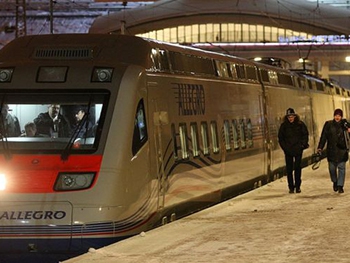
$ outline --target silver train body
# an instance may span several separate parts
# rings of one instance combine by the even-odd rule
[[[324,122],[331,118],[335,108],[342,108],[348,117],[350,92],[337,86],[332,86],[314,77],[234,57],[128,36],[90,35],[48,35],[23,37],[13,41],[0,51],[0,92],[1,106],[5,103],[16,109],[22,128],[24,124],[24,107],[36,106],[26,112],[32,112],[42,104],[60,104],[66,115],[75,104],[95,105],[96,132],[87,148],[70,143],[71,138],[65,138],[58,144],[57,138],[20,138],[1,136],[0,174],[4,174],[8,187],[0,190],[0,255],[70,254],[85,252],[90,247],[99,247],[153,228],[258,187],[283,176],[285,167],[284,155],[278,144],[277,133],[287,108],[293,107],[310,130],[310,147],[304,151],[303,165],[307,166],[318,142]],[[37,139],[36,147],[27,146]],[[71,175],[60,177],[67,170]]]

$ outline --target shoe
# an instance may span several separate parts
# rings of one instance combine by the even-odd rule
[[[338,190],[339,188],[338,193],[344,193],[343,187],[342,186],[338,186]]]
[[[290,189],[289,191],[290,195],[292,193],[294,193],[294,189]]]
[[[333,189],[336,193],[338,190],[337,182],[333,182]]]
[[[296,191],[296,193],[301,193],[301,189],[299,188],[297,188]]]

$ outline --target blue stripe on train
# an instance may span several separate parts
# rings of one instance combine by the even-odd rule
[[[82,254],[88,252],[89,248],[93,248],[97,249],[119,241],[128,237],[118,238],[106,238],[64,239],[12,239],[0,240],[0,262],[13,263],[23,262],[30,263],[56,263]]]

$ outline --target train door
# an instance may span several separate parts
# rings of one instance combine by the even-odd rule
[[[150,121],[147,115],[147,103],[146,99],[141,97],[138,101],[134,110],[133,132],[130,136],[132,139],[132,157],[130,161],[130,165],[127,170],[128,174],[126,177],[126,184],[127,186],[126,191],[128,195],[127,202],[132,203],[139,202],[148,198],[153,191],[152,186],[153,185],[150,167],[149,153],[149,149],[151,146],[151,135],[148,129],[149,123]]]
[[[151,171],[154,183],[153,187],[156,187],[155,191],[157,194],[157,210],[162,210],[165,206],[165,200],[168,187],[168,183],[165,164],[167,158],[165,155],[170,153],[166,150],[169,149],[170,138],[164,134],[169,134],[170,126],[168,123],[168,114],[166,98],[167,98],[165,89],[159,89],[159,82],[149,82],[148,87],[149,87],[148,92],[149,103],[148,104],[149,118],[152,124],[149,130],[151,138],[150,152],[149,155],[150,159]]]
[[[265,88],[266,104],[266,123],[265,127],[266,131],[265,134],[267,157],[268,169],[270,180],[274,180],[282,176],[284,172],[280,169],[285,165],[284,156],[279,146],[278,137],[278,131],[283,119],[285,112],[285,108],[288,104],[284,101],[283,101],[286,97],[280,89],[270,86]]]
[[[155,159],[157,170],[157,183],[158,195],[157,200],[158,200],[157,204],[158,210],[163,209],[165,204],[165,196],[167,188],[167,177],[165,173],[165,163],[163,151],[163,141],[162,137],[163,131],[164,126],[168,124],[168,117],[166,111],[159,111],[157,105],[157,101],[154,101],[155,111],[153,112],[154,130],[154,137]]]
[[[274,143],[272,138],[271,137],[271,128],[270,123],[273,123],[273,121],[269,119],[268,106],[268,94],[266,89],[263,85],[263,90],[260,95],[259,98],[260,109],[262,126],[263,131],[264,149],[265,150],[264,159],[265,170],[268,177],[268,179],[271,175],[273,156],[273,147]]]

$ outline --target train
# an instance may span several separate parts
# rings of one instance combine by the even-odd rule
[[[50,262],[49,256],[61,260],[84,253],[90,248],[99,248],[165,224],[276,180],[285,174],[284,154],[278,143],[277,133],[287,108],[293,108],[309,128],[309,147],[303,153],[303,167],[310,165],[325,121],[332,118],[334,109],[342,108],[345,116],[349,116],[350,91],[305,72],[297,72],[236,57],[128,35],[99,34],[61,34],[51,35],[24,36],[14,40],[0,50],[0,174],[0,260],[22,257],[27,262],[46,256],[45,262]],[[67,123],[71,131],[63,136],[57,133],[28,136],[22,127],[29,123],[34,123],[40,114],[49,114],[53,107],[60,111],[55,121]],[[6,128],[8,114],[18,121],[22,135],[11,135]],[[75,116],[81,107],[85,109],[85,116],[79,123]],[[93,133],[80,134],[92,122]],[[2,114],[7,108],[7,115]]]

